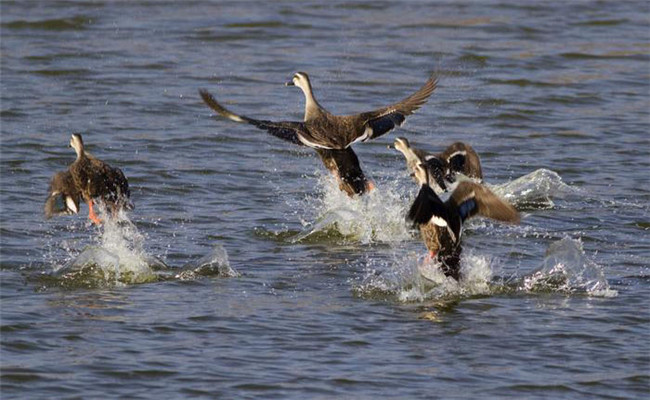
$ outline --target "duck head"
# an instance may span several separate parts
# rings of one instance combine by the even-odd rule
[[[444,179],[445,175],[445,166],[443,162],[436,157],[431,157],[423,163],[418,164],[418,168],[423,169],[426,174],[426,176],[416,170],[415,176],[419,184],[424,184],[425,182],[438,194],[448,191],[448,189]]]
[[[412,168],[421,161],[420,157],[418,155],[410,145],[409,141],[403,137],[397,137],[394,141],[394,143],[391,147],[389,144],[388,148],[397,150],[402,153],[406,160],[408,168],[411,169],[410,176],[415,178],[415,174]]]
[[[300,88],[305,92],[311,92],[311,84],[307,73],[303,72],[296,72],[291,80],[284,85],[289,86],[296,86]]]
[[[83,140],[81,134],[76,133],[71,135],[70,145],[75,151],[78,157],[82,155],[84,150]]]
[[[412,152],[409,141],[406,138],[402,137],[398,137],[396,138],[395,138],[393,146],[389,146],[387,147],[392,148],[399,151],[405,155],[406,157],[407,153]]]
[[[312,89],[308,75],[304,72],[296,72],[291,81],[284,84],[287,86],[297,86],[303,91],[305,98],[305,113],[304,120],[307,121],[313,118],[316,118],[320,116],[324,110],[322,108],[315,98]]]

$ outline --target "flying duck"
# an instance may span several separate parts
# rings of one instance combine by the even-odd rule
[[[77,158],[66,171],[55,174],[51,182],[48,196],[45,206],[45,213],[48,218],[54,215],[67,215],[79,212],[79,199],[82,198],[89,206],[89,219],[98,226],[102,222],[95,213],[93,207],[95,200],[106,204],[114,216],[121,209],[130,210],[134,208],[133,204],[130,200],[130,192],[127,179],[119,168],[114,168],[84,151],[83,137],[79,134],[72,134],[70,144],[77,154]]]
[[[413,223],[413,227],[419,227],[423,241],[429,252],[431,259],[439,261],[444,274],[459,281],[460,275],[460,256],[462,251],[461,240],[463,224],[467,219],[477,215],[509,223],[518,223],[520,219],[519,213],[508,203],[498,197],[487,188],[479,183],[468,181],[461,181],[452,193],[449,199],[443,202],[428,184],[428,169],[420,162],[415,168],[415,173],[417,180],[423,183],[418,194],[407,215],[407,220]]]
[[[228,110],[218,103],[210,93],[203,89],[199,91],[202,98],[206,104],[219,114],[236,122],[245,122],[268,131],[270,134],[295,144],[310,147],[316,150],[324,164],[337,178],[340,188],[350,196],[363,194],[375,186],[366,178],[360,166],[358,158],[350,146],[355,143],[370,140],[386,134],[397,126],[401,126],[406,118],[425,103],[436,87],[437,79],[433,74],[418,91],[399,102],[373,111],[344,116],[333,115],[321,106],[315,98],[308,75],[298,71],[286,85],[299,87],[305,95],[305,106],[304,121],[277,121],[259,120],[236,114]]]
[[[478,183],[482,183],[483,178],[480,160],[478,155],[470,145],[462,142],[456,142],[446,148],[443,152],[435,154],[426,152],[411,146],[408,140],[403,137],[397,137],[394,142],[393,148],[401,152],[406,159],[407,168],[412,176],[420,186],[423,182],[418,181],[415,172],[417,165],[422,163],[428,170],[429,185],[439,194],[452,190],[457,181],[467,180],[471,180]]]

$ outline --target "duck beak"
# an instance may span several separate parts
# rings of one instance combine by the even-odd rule
[[[387,149],[394,150],[395,148],[394,146],[389,144],[388,146],[387,144]]]
[[[292,81],[288,81],[290,82],[286,82],[285,85],[286,86],[295,86],[294,82]]]

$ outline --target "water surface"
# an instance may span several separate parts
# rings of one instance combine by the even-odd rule
[[[516,1],[436,2],[91,2],[53,0],[46,2],[2,1],[0,17],[1,42],[0,265],[2,398],[438,398],[616,399],[645,397],[650,389],[649,240],[650,15],[647,1],[625,1],[521,3]],[[459,285],[445,280],[422,259],[426,248],[402,220],[417,189],[407,176],[401,155],[386,148],[397,134],[432,152],[460,139],[469,143],[480,153],[487,183],[523,210],[522,225],[513,228],[482,220],[470,222],[465,238],[463,267],[468,278]],[[405,97],[435,72],[441,81],[430,101],[397,132],[354,148],[379,189],[363,199],[351,200],[339,193],[312,150],[291,146],[252,127],[217,118],[201,101],[196,90],[204,87],[235,111],[262,119],[301,119],[304,105],[301,91],[283,86],[296,70],[309,72],[320,102],[335,113],[365,112]],[[133,223],[97,229],[82,215],[45,221],[41,212],[50,176],[73,162],[74,154],[67,146],[71,132],[82,132],[91,153],[122,169],[129,178],[136,208],[127,218]],[[101,267],[77,280],[68,274],[82,257],[103,260]]]

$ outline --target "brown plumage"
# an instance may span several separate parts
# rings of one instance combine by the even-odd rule
[[[469,144],[462,142],[456,142],[449,146],[442,152],[436,155],[439,159],[444,161],[447,165],[447,176],[453,179],[457,175],[460,173],[467,177],[475,180],[479,182],[483,180],[482,170],[479,156],[476,152]]]
[[[479,156],[470,145],[462,142],[455,142],[440,153],[429,153],[411,146],[408,140],[402,137],[395,138],[393,147],[404,155],[410,175],[420,184],[424,183],[417,181],[415,172],[417,165],[421,163],[428,169],[428,184],[439,194],[451,190],[455,187],[454,183],[462,176],[480,183],[483,179],[482,169]]]
[[[130,199],[130,192],[127,179],[121,170],[113,167],[85,152],[82,137],[78,134],[73,134],[69,145],[74,148],[78,157],[63,176],[55,179],[64,179],[66,188],[82,198],[89,205],[89,218],[96,224],[102,223],[94,211],[92,203],[96,200],[107,205],[114,216],[120,209],[133,209],[133,205]]]
[[[315,149],[325,166],[336,178],[339,185],[339,189],[351,196],[356,195],[360,195],[372,189],[373,185],[372,181],[367,179],[360,166],[358,158],[350,146],[349,147],[343,150],[321,149]]]
[[[258,120],[233,113],[220,105],[210,93],[205,90],[200,90],[201,96],[205,103],[222,116],[237,122],[246,122],[264,130],[277,137],[299,145],[303,145],[316,149],[328,169],[334,173],[339,181],[341,189],[350,194],[361,194],[373,187],[371,183],[361,185],[354,182],[369,182],[361,170],[357,157],[350,147],[351,144],[376,138],[387,133],[396,127],[402,125],[406,118],[425,103],[436,87],[437,80],[433,75],[418,91],[399,102],[373,111],[344,116],[337,116],[330,113],[320,105],[314,96],[309,78],[305,72],[298,72],[287,85],[295,85],[302,89],[306,99],[304,121],[278,121]]]
[[[478,215],[500,221],[511,223],[519,223],[520,216],[513,206],[501,199],[484,186],[478,183],[467,181],[460,182],[447,201],[443,202],[427,183],[428,179],[426,169],[422,163],[416,166],[416,175],[419,181],[423,182],[419,192],[408,213],[407,218],[414,226],[419,227],[422,238],[433,259],[440,261],[444,274],[458,280],[460,276],[461,239],[464,221],[474,216]]]
[[[75,214],[79,212],[79,206],[81,194],[75,185],[70,170],[58,172],[52,177],[48,190],[48,196],[45,203],[44,210],[46,219],[50,219],[54,216]]]

